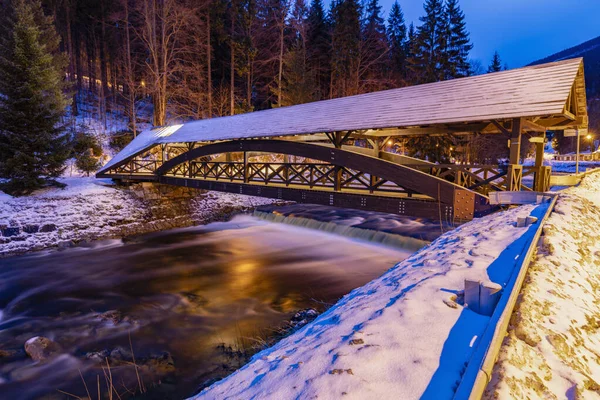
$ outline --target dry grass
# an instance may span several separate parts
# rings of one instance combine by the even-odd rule
[[[139,373],[139,367],[136,362],[131,339],[131,333],[129,333],[129,339],[130,349],[132,356],[132,361],[130,362],[125,361],[125,364],[131,365],[134,368],[137,380],[137,387],[133,389],[128,388],[123,380],[121,382],[122,392],[117,391],[117,386],[113,378],[111,367],[108,357],[105,358],[106,366],[101,366],[104,378],[105,385],[104,388],[101,384],[100,374],[96,375],[97,400],[102,400],[108,398],[108,400],[122,400],[124,395],[129,395],[133,396],[137,394],[143,394],[147,392],[147,390]],[[80,369],[78,369],[87,397],[83,397],[58,389],[57,391],[70,397],[79,400],[93,400],[86,381]]]

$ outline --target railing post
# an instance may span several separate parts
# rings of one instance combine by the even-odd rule
[[[283,174],[286,187],[287,186],[289,186],[289,165],[290,161],[289,159],[289,155],[285,154],[284,153],[284,157]]]
[[[243,171],[244,183],[248,183],[249,181],[249,172],[248,167],[249,169],[248,160],[248,155],[246,151],[244,151],[243,154]]]
[[[374,188],[377,182],[377,178],[375,176],[371,175],[370,176],[370,183],[369,192],[372,193],[374,192]]]

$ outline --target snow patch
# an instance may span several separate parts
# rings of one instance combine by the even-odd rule
[[[492,376],[492,381],[484,397],[488,399],[521,398],[565,398],[600,399],[600,317],[598,306],[600,302],[600,224],[600,172],[595,172],[583,178],[581,185],[561,191],[555,209],[544,227],[543,243],[535,260],[531,265],[511,321],[511,325]]]

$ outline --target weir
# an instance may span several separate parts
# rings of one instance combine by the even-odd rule
[[[362,241],[376,243],[413,252],[418,250],[430,243],[429,241],[423,240],[401,235],[374,230],[358,228],[333,222],[324,222],[308,218],[288,216],[259,211],[258,210],[253,213],[254,216],[267,221],[281,223],[306,228],[322,231],[350,238],[358,239]]]

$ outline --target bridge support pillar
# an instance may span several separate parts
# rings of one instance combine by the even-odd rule
[[[550,188],[550,183],[551,167],[542,165],[543,163],[545,135],[541,137],[530,138],[530,142],[535,143],[536,149],[535,167],[534,188],[535,191],[542,192],[548,191]]]
[[[334,179],[334,191],[339,191],[341,190],[342,182],[342,173],[343,171],[341,167],[337,166],[335,166]]]
[[[512,191],[518,191],[521,189],[522,175],[522,165],[520,165],[521,134],[522,132],[522,118],[515,118],[512,123],[512,127],[510,143],[510,157],[507,178],[507,190]]]

